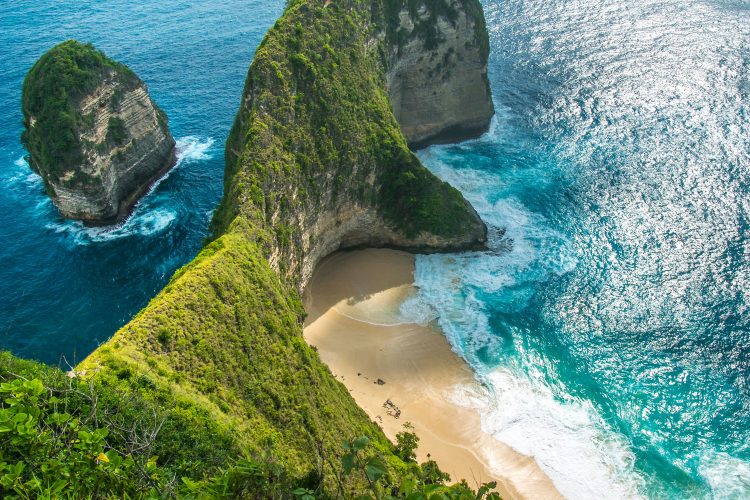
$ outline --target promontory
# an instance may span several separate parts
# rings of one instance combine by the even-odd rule
[[[166,114],[149,98],[146,86],[128,67],[110,59],[90,44],[69,40],[54,47],[44,54],[29,71],[23,83],[22,104],[24,131],[21,139],[29,154],[29,164],[43,179],[46,190],[62,216],[96,225],[115,223],[123,218],[154,181],[175,164],[175,142],[169,131]]]
[[[435,463],[416,464],[411,452],[409,435],[399,446],[390,442],[303,338],[304,309],[300,298],[319,260],[337,250],[364,246],[393,247],[424,253],[484,249],[488,229],[461,193],[426,169],[408,147],[477,135],[486,129],[493,111],[486,77],[488,37],[479,0],[292,0],[258,47],[239,100],[239,108],[226,143],[224,197],[215,212],[206,244],[194,260],[176,272],[164,289],[124,327],[76,367],[69,377],[0,355],[0,369],[43,380],[44,388],[79,383],[85,396],[94,392],[96,404],[66,407],[84,416],[97,415],[88,425],[111,428],[104,445],[91,445],[102,479],[89,491],[78,485],[79,496],[181,496],[189,498],[485,498],[491,486],[474,493],[466,482],[449,486]],[[59,478],[39,472],[35,480],[42,483]],[[116,461],[118,476],[105,476]],[[28,466],[20,475],[38,470]]]

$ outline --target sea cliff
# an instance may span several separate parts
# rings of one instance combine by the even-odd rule
[[[492,110],[483,69],[486,64],[486,34],[479,0],[419,2],[407,0],[299,0],[291,3],[260,45],[249,70],[239,110],[226,144],[225,194],[211,224],[212,236],[197,257],[175,274],[169,283],[141,312],[75,369],[73,378],[89,381],[102,392],[151,408],[160,430],[148,449],[170,473],[196,481],[241,456],[272,457],[292,484],[303,484],[330,495],[353,496],[367,484],[336,472],[344,441],[365,435],[384,463],[391,486],[396,488],[411,467],[360,408],[302,337],[304,311],[299,297],[319,260],[341,247],[386,246],[426,252],[482,249],[486,240],[486,226],[459,192],[430,173],[411,152],[402,128],[417,143],[463,127],[473,133],[487,125]],[[454,93],[483,92],[483,99],[454,98],[458,119],[418,117],[410,110],[421,101],[416,97],[402,98],[398,107],[391,100],[400,84],[402,96],[411,96],[402,57],[419,59],[420,49],[428,60],[435,54],[455,54],[459,44],[475,56],[460,77],[461,59],[450,59],[452,70],[440,79]],[[422,27],[416,32],[392,31],[403,24]],[[272,494],[262,484],[254,494]]]
[[[450,2],[421,2],[413,1],[386,3],[385,19],[386,85],[395,115],[410,146],[418,149],[430,144],[450,142],[474,137],[486,132],[494,111],[487,76],[487,63],[489,51],[489,41],[481,6],[478,2],[458,0]]]
[[[47,192],[63,217],[81,220],[93,224],[109,224],[122,219],[151,183],[175,164],[175,143],[168,128],[166,115],[149,97],[145,84],[127,67],[110,59],[91,45],[70,40],[57,45],[42,56],[29,72],[24,82],[22,104],[25,129],[21,140],[28,150],[30,167],[42,176]]]

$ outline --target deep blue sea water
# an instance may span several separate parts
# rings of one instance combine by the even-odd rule
[[[176,269],[190,260],[199,250],[210,216],[222,194],[223,145],[240,101],[245,76],[257,45],[283,9],[284,0],[227,0],[220,2],[195,2],[179,0],[136,2],[121,0],[2,0],[0,8],[0,246],[0,346],[17,354],[57,364],[63,355],[69,362],[82,359],[128,320],[160,290]],[[61,220],[43,190],[40,178],[30,172],[23,160],[24,152],[18,140],[21,129],[20,94],[22,81],[27,71],[45,50],[69,38],[93,43],[111,57],[129,65],[148,85],[152,97],[168,113],[171,130],[178,143],[179,164],[138,206],[133,216],[121,227],[113,230],[87,229],[78,223]]]
[[[436,318],[457,352],[466,358],[489,389],[485,394],[456,394],[456,401],[480,409],[485,429],[522,452],[534,456],[564,494],[573,498],[750,498],[750,3],[738,0],[484,0],[492,44],[490,76],[497,112],[490,132],[476,141],[424,150],[419,155],[432,171],[462,189],[491,227],[491,252],[418,257],[416,279],[421,291],[413,303],[421,316]],[[0,348],[53,363],[84,357],[138,311],[199,248],[211,213],[221,195],[224,141],[237,107],[252,52],[283,7],[282,0],[233,0],[224,2],[3,1],[0,10]],[[45,49],[70,37],[93,42],[111,56],[128,64],[148,83],[153,97],[167,111],[180,151],[180,165],[147,196],[124,226],[106,232],[61,220],[24,163],[20,144],[20,87],[24,74]]]

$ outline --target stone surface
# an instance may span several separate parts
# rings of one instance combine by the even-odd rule
[[[47,191],[62,216],[97,225],[115,223],[122,219],[156,179],[175,164],[175,142],[168,129],[166,114],[150,99],[145,84],[126,67],[108,59],[91,46],[69,41],[54,48],[37,63],[27,78],[47,81],[25,83],[23,92],[31,94],[32,85],[60,87],[65,85],[71,71],[75,71],[76,57],[88,64],[86,80],[76,83],[75,89],[66,88],[63,94],[67,96],[65,115],[77,117],[71,121],[65,136],[71,137],[66,144],[61,145],[55,127],[63,122],[59,114],[48,114],[45,118],[49,123],[45,129],[33,111],[43,112],[57,96],[46,97],[37,90],[35,96],[25,96],[25,102],[35,99],[35,106],[25,106],[25,138],[31,167],[43,177]],[[91,59],[100,64],[91,69]],[[83,94],[75,95],[73,90],[80,90]],[[60,60],[69,65],[61,68]]]
[[[453,0],[451,4],[453,14],[452,19],[435,11],[434,2],[424,2],[412,13],[406,4],[399,13],[399,24],[394,37],[398,42],[389,44],[389,63],[386,74],[388,90],[394,112],[411,147],[417,149],[435,143],[443,143],[476,137],[487,130],[494,111],[487,74],[488,43],[482,11],[469,1]],[[420,35],[419,23],[434,23],[437,35],[431,44]]]
[[[80,137],[84,145],[84,153],[86,160],[79,168],[91,176],[92,181],[83,186],[68,187],[63,184],[52,184],[54,201],[62,216],[94,223],[116,222],[125,216],[135,203],[148,189],[152,183],[175,164],[175,142],[166,126],[166,121],[149,97],[144,84],[123,93],[118,106],[113,106],[113,96],[119,87],[111,80],[102,83],[93,94],[83,100],[81,107],[83,115],[90,113],[94,115],[94,126],[81,131]],[[127,142],[119,145],[107,140],[108,123],[114,117],[121,119],[127,132]]]

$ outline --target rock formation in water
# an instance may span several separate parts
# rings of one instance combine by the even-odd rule
[[[238,456],[273,456],[274,467],[283,467],[284,475],[327,496],[355,497],[363,479],[334,473],[343,440],[366,435],[385,462],[394,485],[408,469],[381,431],[358,406],[302,337],[303,310],[299,297],[318,261],[337,249],[365,246],[389,246],[427,252],[475,249],[485,246],[486,226],[458,191],[429,172],[409,149],[403,130],[414,144],[459,131],[475,133],[485,127],[492,110],[484,72],[487,48],[482,10],[478,0],[292,0],[258,48],[247,77],[241,104],[226,144],[225,194],[212,222],[212,241],[130,322],[78,366],[77,371],[107,391],[155,405],[161,432],[148,450],[170,471],[169,477],[200,478]],[[252,491],[256,497],[279,496],[279,491],[262,491],[262,484]],[[430,95],[429,72],[441,61]],[[446,110],[438,109],[438,99],[447,99]],[[27,119],[33,132],[33,112]]]
[[[214,232],[224,232],[239,214],[275,234],[268,246],[267,257],[272,268],[301,292],[320,259],[339,249],[359,247],[391,247],[424,252],[467,250],[484,247],[487,230],[477,214],[457,190],[433,176],[408,149],[409,141],[423,143],[486,129],[493,111],[486,78],[487,38],[482,8],[477,0],[440,0],[433,2],[407,0],[399,2],[338,2],[316,10],[314,2],[299,2],[287,12],[300,20],[284,32],[277,26],[260,46],[250,70],[241,107],[227,143],[225,195],[213,221]],[[357,18],[339,13],[350,5],[358,14]],[[335,29],[358,30],[358,36],[335,33]],[[449,97],[443,110],[434,96]]]
[[[92,224],[109,224],[122,219],[151,184],[175,164],[175,143],[168,129],[166,114],[150,99],[146,86],[129,68],[110,59],[91,45],[70,40],[57,45],[42,56],[29,72],[23,84],[22,106],[25,128],[21,139],[28,151],[30,167],[42,176],[47,191],[62,216]]]

